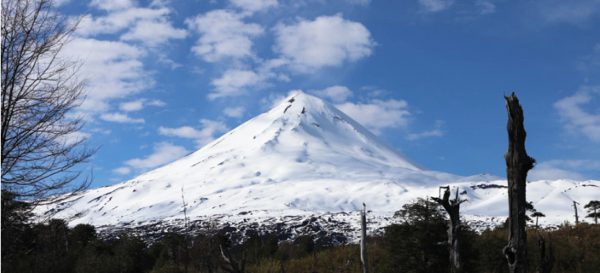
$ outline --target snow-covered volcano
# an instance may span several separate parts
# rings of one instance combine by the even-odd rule
[[[462,177],[446,173],[423,170],[383,143],[361,125],[333,106],[313,96],[298,91],[269,111],[248,121],[197,151],[174,162],[119,184],[90,190],[73,197],[61,204],[39,208],[38,214],[56,213],[55,217],[69,219],[71,224],[88,223],[100,226],[139,225],[146,223],[172,221],[184,218],[184,199],[187,216],[191,221],[213,217],[224,217],[233,222],[292,216],[322,215],[357,211],[365,201],[376,217],[390,216],[404,204],[420,197],[437,195],[439,185],[453,184],[461,188],[461,197],[470,199],[462,210],[474,218],[506,217],[506,182],[489,176]],[[561,222],[570,215],[570,208],[556,205],[575,200],[583,203],[600,196],[600,181],[540,181],[531,186],[545,193],[531,195],[537,208],[545,213],[549,222]],[[546,200],[545,194],[552,194],[552,200]]]

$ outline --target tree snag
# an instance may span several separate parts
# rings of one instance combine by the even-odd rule
[[[223,270],[229,273],[244,273],[245,269],[246,257],[244,252],[242,253],[242,257],[240,261],[236,261],[228,250],[221,245],[220,246],[220,253],[222,258],[225,263],[222,267]]]
[[[579,204],[578,202],[574,201],[573,202],[574,213],[575,219],[575,225],[578,225],[579,224],[579,220],[578,213],[577,204]]]
[[[366,204],[363,203],[363,209],[361,212],[361,230],[360,251],[360,257],[362,265],[363,273],[368,273],[368,269],[367,250],[366,242],[367,240],[367,233],[366,212],[367,214],[366,208]]]
[[[528,171],[532,169],[535,163],[535,159],[531,158],[527,153],[525,147],[526,132],[523,125],[523,111],[517,97],[514,92],[509,96],[505,96],[506,107],[508,115],[507,129],[508,133],[508,150],[505,156],[508,185],[509,208],[508,231],[508,244],[504,247],[503,252],[507,260],[510,273],[526,273],[528,268],[527,253],[526,214],[526,179]]]
[[[551,240],[548,249],[548,253],[546,253],[545,239],[542,235],[538,233],[538,245],[540,252],[540,262],[538,266],[537,271],[539,273],[550,273],[553,267],[553,266],[555,259],[551,242]]]
[[[442,199],[434,197],[431,198],[442,206],[448,214],[450,219],[448,223],[448,244],[450,264],[450,273],[457,273],[462,272],[462,269],[460,253],[460,214],[460,204],[467,200],[460,200],[458,194],[458,188],[456,188],[456,192],[454,200],[450,200],[450,186],[440,187],[440,189],[445,189]]]

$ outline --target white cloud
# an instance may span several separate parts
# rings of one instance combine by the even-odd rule
[[[76,31],[78,35],[86,37],[101,34],[114,34],[124,32],[120,37],[121,40],[130,41],[136,41],[151,47],[162,44],[172,39],[180,39],[185,38],[187,34],[186,30],[175,28],[169,20],[169,15],[172,11],[166,7],[152,8],[147,8],[135,7],[133,4],[120,6],[116,4],[115,8],[106,9],[109,13],[104,16],[97,16],[87,15],[82,18]],[[110,2],[101,2],[105,4]]]
[[[90,2],[90,6],[92,6],[101,9],[110,11],[129,8],[134,6],[134,1],[130,0],[93,0]]]
[[[540,1],[536,7],[541,14],[542,18],[547,22],[552,23],[568,23],[578,25],[584,23],[597,16],[600,15],[600,1],[596,0],[571,0],[567,1],[559,0],[553,0],[549,1]]]
[[[209,93],[208,98],[212,100],[218,98],[238,95],[242,93],[249,87],[257,85],[265,80],[263,76],[253,71],[249,70],[230,69],[226,71],[220,78],[213,79],[211,83],[216,89]]]
[[[260,25],[253,23],[246,23],[242,21],[244,15],[225,10],[214,10],[207,13],[185,20],[188,27],[201,35],[192,50],[196,54],[208,62],[216,62],[226,58],[231,58],[236,59],[249,57],[253,57],[252,44],[253,46],[252,38],[262,35],[265,31]]]
[[[422,9],[428,12],[439,12],[445,10],[449,8],[453,5],[454,0],[418,0],[418,2]]]
[[[243,115],[245,111],[245,108],[241,106],[237,107],[226,107],[223,111],[226,116],[234,118],[241,118]]]
[[[440,121],[437,121],[433,129],[421,132],[415,133],[410,133],[407,135],[407,139],[412,141],[421,139],[426,138],[435,137],[439,137],[444,136],[445,133],[442,129],[442,124],[444,124]]]
[[[587,178],[582,172],[600,170],[600,161],[596,160],[549,160],[538,163],[529,173],[528,178],[531,180],[542,180],[549,179],[547,180],[560,179],[567,179],[582,180]]]
[[[141,60],[145,53],[145,51],[135,46],[129,45],[125,43],[116,41],[103,41],[94,39],[74,38],[71,42],[66,45],[62,52],[64,58],[81,61],[82,65],[78,75],[86,82],[85,90],[86,92],[86,98],[79,110],[87,113],[102,112],[108,110],[108,102],[113,99],[122,98],[141,91],[152,86],[154,83],[148,75]]]
[[[183,29],[178,29],[172,26],[170,22],[166,21],[163,17],[158,19],[150,20],[142,20],[137,23],[126,33],[121,36],[121,40],[130,41],[128,40],[137,41],[148,44],[150,46],[155,46],[166,42],[171,39],[181,39],[187,37],[187,32]]]
[[[161,126],[159,129],[159,134],[166,136],[171,136],[183,138],[191,139],[195,140],[198,147],[201,147],[205,145],[214,140],[216,135],[227,131],[228,128],[223,122],[205,119],[200,120],[201,125],[201,129],[196,129],[190,126],[184,126],[175,128],[163,127]]]
[[[70,145],[87,140],[92,136],[90,135],[92,134],[81,131],[75,131],[69,134],[60,136],[57,140],[58,142],[63,144],[66,145]]]
[[[372,100],[367,103],[358,103],[348,102],[336,105],[336,107],[370,130],[376,133],[380,133],[382,129],[391,128],[401,128],[407,126],[411,113],[409,112],[407,102],[403,100],[390,99],[388,100]]]
[[[126,161],[125,164],[136,169],[144,170],[157,167],[173,161],[182,157],[189,153],[189,151],[183,147],[179,146],[166,142],[155,143],[153,151],[151,154],[144,158],[137,158],[131,159]]]
[[[91,15],[84,16],[78,26],[76,33],[81,36],[91,36],[101,34],[114,34],[125,30],[133,26],[137,22],[143,20],[152,20],[166,16],[171,12],[166,8],[161,8],[157,9],[132,7],[127,9],[110,11],[107,15],[95,17]]]
[[[496,5],[491,1],[487,0],[478,0],[475,2],[475,6],[479,9],[479,14],[481,14],[482,15],[495,13],[496,9]]]
[[[119,107],[121,111],[130,112],[142,110],[145,106],[154,106],[161,107],[167,104],[159,100],[138,99],[133,101],[125,102],[120,104]]]
[[[593,141],[600,141],[600,113],[598,110],[597,104],[592,104],[592,99],[600,99],[600,86],[584,86],[573,95],[562,99],[556,102],[554,106],[561,118],[567,130],[580,133]],[[592,106],[589,110],[584,107],[589,104],[596,105],[596,107]]]
[[[126,175],[130,173],[131,173],[131,169],[128,167],[118,167],[120,168],[116,168],[112,170],[113,172],[118,174],[121,175]]]
[[[231,4],[246,11],[251,13],[259,11],[263,11],[273,7],[276,7],[278,4],[278,0],[230,0]]]
[[[344,86],[334,85],[336,86],[331,86],[324,89],[314,91],[315,94],[321,97],[328,98],[337,103],[345,102],[345,101],[354,94],[352,92],[348,87]]]
[[[105,113],[100,116],[101,119],[106,121],[120,123],[144,123],[145,121],[144,119],[140,118],[132,118],[126,115],[127,114],[117,113]]]
[[[301,19],[297,22],[289,25],[281,24],[275,27],[276,41],[274,49],[284,57],[290,61],[293,68],[301,72],[309,72],[314,69],[330,66],[338,66],[344,63],[355,61],[370,55],[375,44],[371,37],[369,30],[360,23],[344,19],[340,14],[332,16],[321,16],[312,21]]]

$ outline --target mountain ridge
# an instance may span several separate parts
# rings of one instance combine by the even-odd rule
[[[423,170],[379,140],[376,136],[341,111],[319,98],[297,91],[268,111],[249,120],[193,153],[173,162],[138,176],[128,181],[110,186],[88,190],[61,203],[38,208],[37,215],[54,215],[68,220],[70,224],[87,223],[99,226],[138,226],[160,222],[178,224],[184,216],[184,206],[190,220],[220,219],[223,223],[260,222],[266,219],[281,219],[296,215],[307,217],[318,215],[342,213],[340,217],[347,220],[364,202],[368,204],[377,226],[392,223],[390,216],[404,204],[417,198],[437,195],[439,185],[451,185],[461,187],[461,197],[469,200],[462,210],[467,218],[493,222],[498,222],[506,209],[506,182],[492,176],[481,176],[464,177],[442,172]],[[537,209],[552,209],[558,213],[544,212],[549,216],[541,223],[559,224],[572,208],[557,207],[534,191],[553,194],[559,204],[575,199],[584,204],[594,196],[600,196],[600,181],[555,180],[529,183],[534,192],[531,196]],[[478,185],[500,185],[495,187]]]

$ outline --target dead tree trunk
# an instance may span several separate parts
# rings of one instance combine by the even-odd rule
[[[533,168],[536,161],[527,154],[525,147],[526,132],[523,125],[523,111],[517,97],[513,92],[511,96],[505,97],[508,119],[507,127],[508,135],[508,150],[505,156],[508,185],[509,210],[508,231],[508,244],[504,247],[503,252],[507,260],[510,273],[523,273],[527,272],[528,263],[527,258],[526,210],[526,179],[528,171]]]
[[[544,238],[541,234],[538,234],[538,245],[540,252],[540,262],[538,266],[537,272],[540,273],[550,273],[552,270],[555,259],[551,242],[548,248],[548,253],[546,253],[545,239]]]
[[[444,207],[449,216],[450,220],[448,224],[448,244],[450,264],[450,273],[458,273],[462,272],[462,268],[460,252],[460,204],[466,200],[459,200],[458,193],[458,187],[456,190],[456,194],[454,200],[450,200],[450,186],[445,187],[440,187],[440,189],[444,188],[445,190],[442,198],[432,197],[432,199]]]
[[[575,201],[573,201],[574,214],[575,218],[575,224],[578,225],[579,223],[578,213],[577,206],[578,203]]]
[[[366,210],[366,206],[363,202],[363,211],[361,211],[361,230],[360,251],[360,256],[362,265],[363,273],[368,273],[367,247],[366,245],[367,241],[367,235]]]
[[[223,248],[223,246],[220,246],[220,252],[223,259],[225,263],[222,267],[223,270],[229,273],[244,273],[245,271],[245,264],[246,260],[245,253],[242,253],[242,257],[240,262],[236,261],[232,256],[228,250]]]

